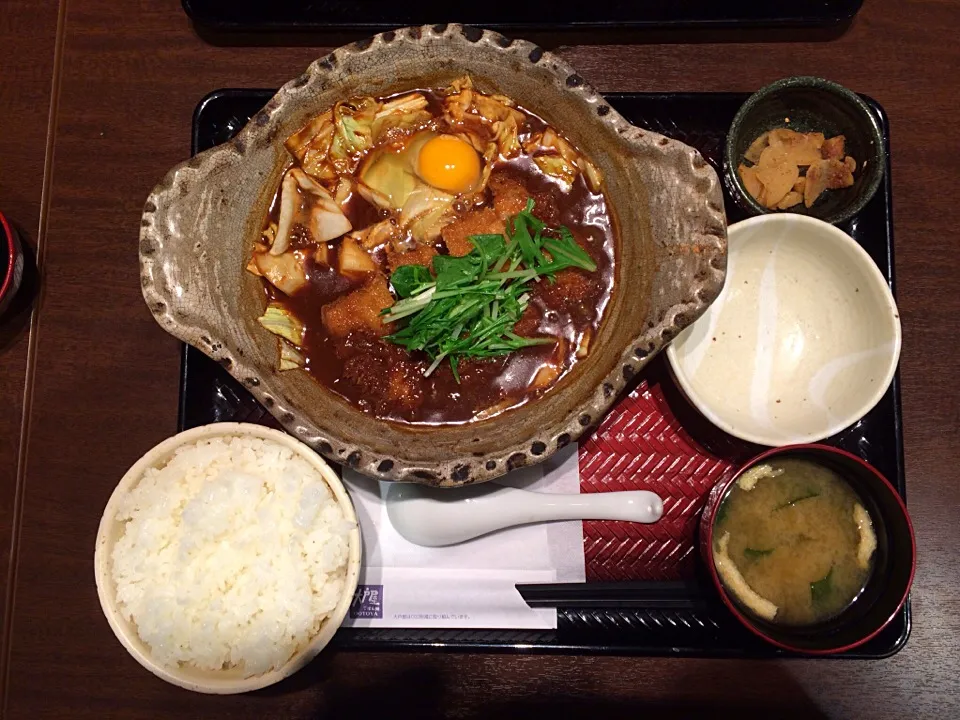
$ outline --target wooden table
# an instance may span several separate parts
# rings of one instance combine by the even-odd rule
[[[191,112],[204,93],[223,86],[273,87],[296,75],[336,40],[300,38],[293,47],[243,48],[199,38],[175,0],[127,4],[92,0],[0,0],[0,207],[19,224],[42,269],[43,283],[32,309],[25,303],[0,325],[0,549],[7,582],[0,663],[4,708],[10,718],[202,717],[308,717],[392,714],[415,717],[630,717],[651,709],[658,718],[753,712],[785,717],[951,717],[960,705],[958,645],[960,634],[960,573],[955,557],[960,541],[960,450],[956,377],[960,306],[955,274],[960,261],[958,188],[960,134],[957,130],[960,6],[955,0],[870,0],[849,30],[838,38],[790,41],[781,35],[752,34],[751,44],[716,37],[694,44],[619,36],[602,45],[563,45],[556,50],[603,91],[751,90],[786,74],[820,74],[879,99],[891,118],[899,301],[905,334],[902,371],[908,491],[919,543],[919,568],[913,597],[914,631],[905,649],[889,660],[753,662],[492,655],[329,653],[286,683],[251,696],[218,698],[190,694],[155,679],[129,657],[112,635],[100,611],[93,581],[93,543],[101,509],[119,477],[144,451],[176,430],[178,343],[156,325],[141,299],[137,268],[138,225],[145,196],[166,170],[188,154]]]

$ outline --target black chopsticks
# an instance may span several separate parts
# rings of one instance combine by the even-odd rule
[[[516,588],[530,607],[582,608],[698,609],[707,607],[698,583],[691,581],[630,581],[628,582],[528,584],[517,584]]]

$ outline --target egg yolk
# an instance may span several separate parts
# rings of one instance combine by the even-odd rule
[[[481,175],[481,166],[478,154],[470,144],[456,137],[449,135],[438,135],[425,143],[421,149],[417,161],[417,174],[427,183],[437,188],[448,192],[459,193],[466,192],[475,187]]]

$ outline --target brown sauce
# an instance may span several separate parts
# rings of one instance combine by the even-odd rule
[[[533,213],[552,226],[565,225],[597,264],[597,271],[561,270],[553,284],[544,279],[531,285],[529,306],[514,331],[523,337],[556,337],[555,344],[528,347],[503,357],[459,362],[459,383],[445,361],[428,378],[422,373],[431,361],[424,353],[412,353],[369,332],[353,332],[343,338],[331,337],[320,320],[323,306],[364,285],[365,276],[343,276],[336,271],[338,242],[329,243],[329,266],[316,262],[305,247],[307,286],[290,297],[263,281],[268,300],[282,304],[305,324],[305,334],[301,349],[306,369],[316,380],[361,409],[383,419],[407,423],[446,424],[479,420],[521,405],[541,395],[562,379],[581,358],[576,355],[584,336],[596,337],[613,289],[615,232],[603,193],[591,192],[581,173],[566,193],[525,155],[496,165],[490,179],[509,177],[519,181],[536,203]],[[363,228],[388,216],[354,193],[344,211],[355,228]],[[461,215],[494,206],[493,192],[487,187],[485,202],[480,207],[460,208]],[[531,130],[546,127],[541,119],[526,112]],[[275,200],[267,222],[276,221],[278,204]],[[448,253],[443,240],[435,242],[437,253]],[[374,252],[374,259],[384,264],[384,250]],[[435,93],[427,93],[433,108],[438,101]]]

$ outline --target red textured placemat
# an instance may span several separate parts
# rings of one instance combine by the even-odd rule
[[[738,457],[749,453],[747,448],[728,445],[716,453],[709,451],[691,437],[676,415],[682,415],[687,423],[696,422],[665,371],[662,358],[653,362],[637,386],[622,398],[594,432],[580,441],[579,462],[581,493],[645,489],[658,493],[664,501],[664,514],[661,520],[651,525],[614,521],[583,521],[586,577],[588,581],[644,580],[670,580],[690,575],[694,568],[698,518],[707,494],[717,481],[735,470]]]

